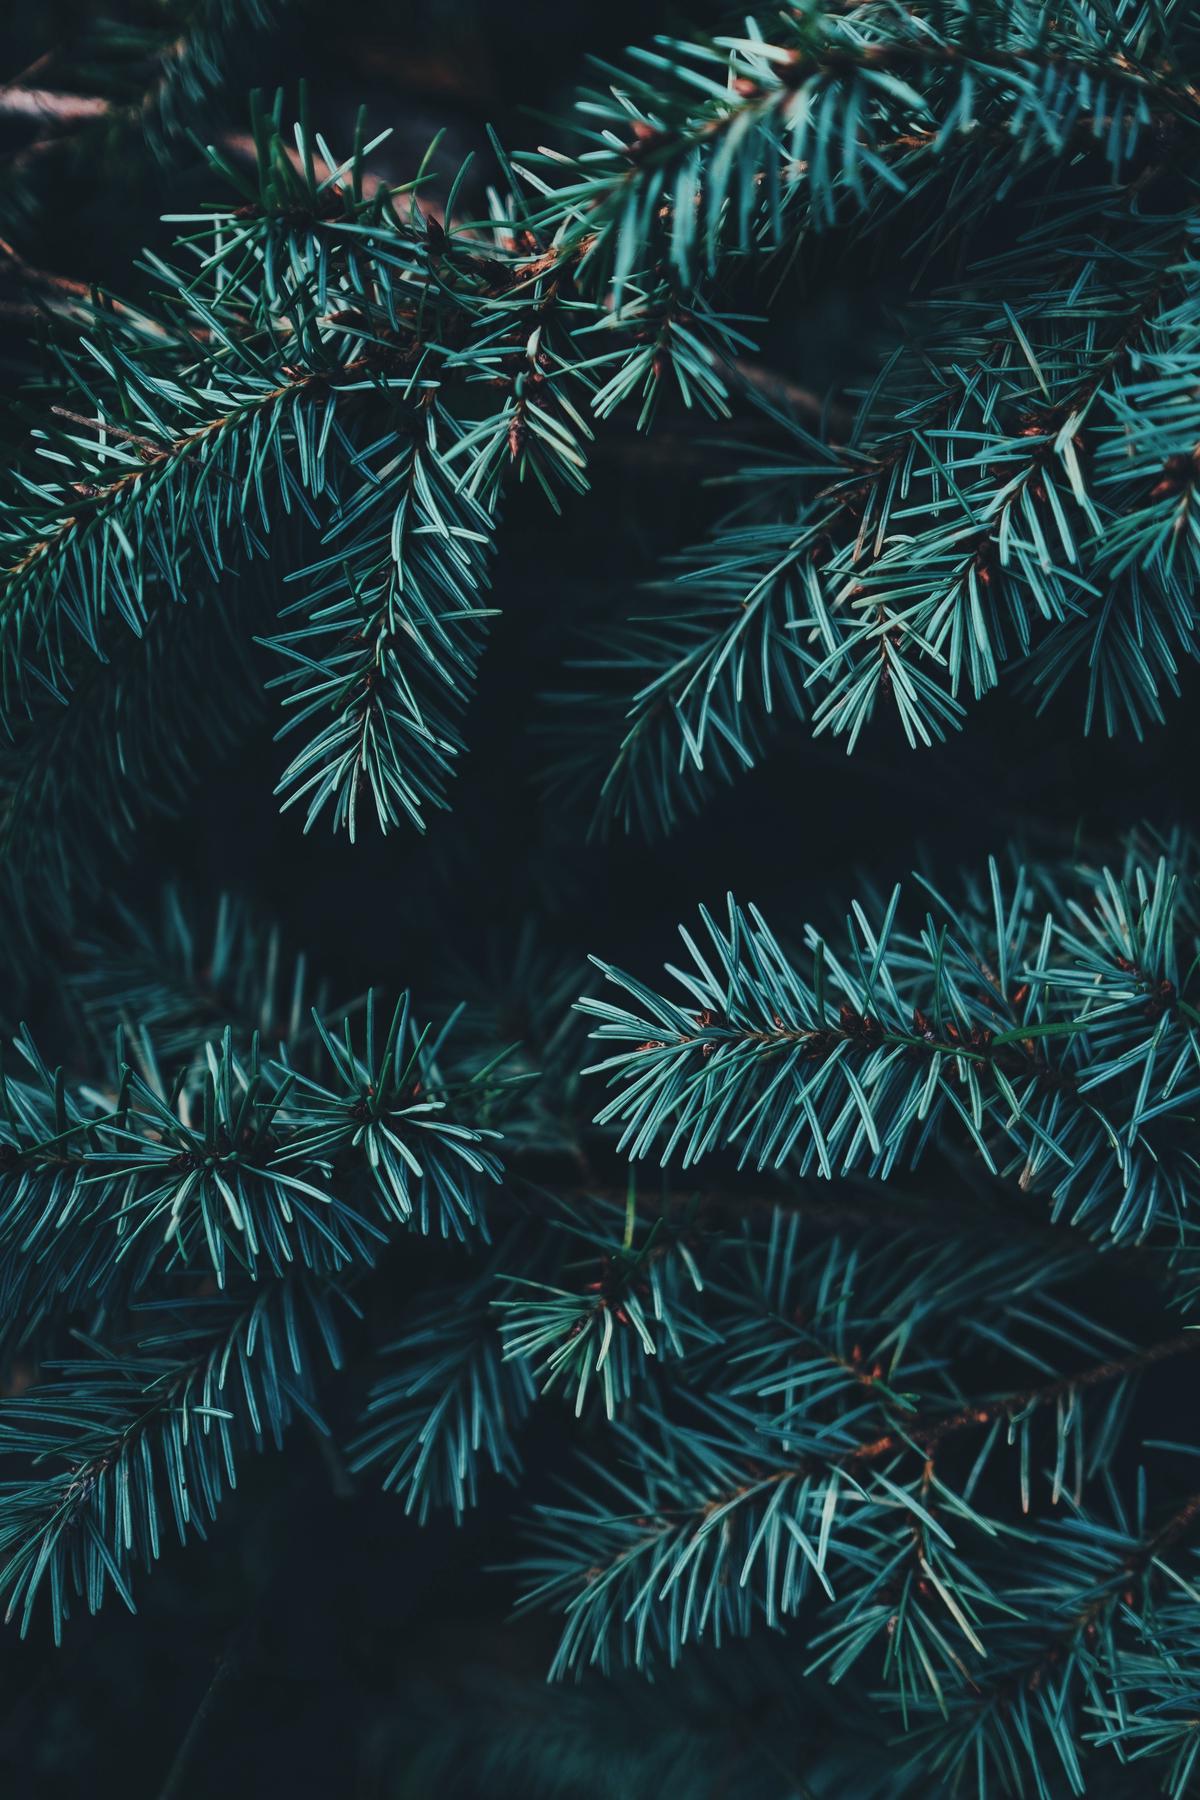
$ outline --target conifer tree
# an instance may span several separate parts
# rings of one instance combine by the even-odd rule
[[[266,1731],[251,1700],[288,1607],[360,1539],[371,1595],[339,1594],[327,1631],[370,1646],[421,1703],[396,1708],[356,1663],[335,1788],[365,1794],[1107,1797],[1200,1792],[1200,1430],[1200,834],[1190,776],[1200,634],[1200,27],[1183,0],[811,0],[742,19],[710,6],[583,76],[542,43],[529,95],[451,94],[455,131],[420,143],[385,91],[350,113],[315,53],[340,41],[328,9],[212,0],[189,8],[122,7],[0,93],[35,133],[10,153],[3,327],[13,389],[0,537],[0,825],[6,1054],[0,1072],[0,1579],[13,1675],[135,1655],[144,1603],[152,1643],[213,1634],[208,1670],[142,1675],[164,1727],[143,1753],[149,1792],[240,1791],[221,1760]],[[125,267],[61,267],[64,219],[139,168],[129,203],[144,245]],[[473,14],[414,8],[412,91],[436,98],[428,34],[462,67]],[[18,1716],[0,1747],[32,1794],[39,1726]],[[516,101],[552,99],[534,146]],[[257,1598],[225,1593],[244,1554]]]

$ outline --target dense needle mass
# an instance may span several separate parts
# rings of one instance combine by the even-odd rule
[[[449,1560],[459,1584],[500,1582],[512,1639],[582,1685],[547,1697],[507,1647],[454,1663],[476,1744],[441,1692],[408,1714],[390,1793],[823,1796],[1192,1794],[1200,1745],[1200,1467],[1193,1405],[1200,1296],[1200,852],[1194,818],[1161,816],[1158,773],[1195,766],[1179,747],[1200,640],[1200,30],[1185,4],[807,4],[631,49],[526,153],[481,130],[473,157],[415,151],[361,113],[340,141],[310,117],[309,90],[253,94],[248,129],[213,129],[231,35],[252,27],[256,59],[300,29],[284,4],[211,0],[168,37],[141,18],[95,27],[59,92],[12,86],[66,168],[138,148],[184,195],[119,292],[9,257],[26,362],[0,527],[0,841],[9,1053],[0,1075],[0,1592],[16,1634],[70,1642],[86,1614],[136,1606],[174,1550],[257,1514],[270,1463],[318,1462],[339,1505],[386,1499],[391,1534],[494,1523],[502,1569]],[[1103,786],[1055,799],[1055,745],[1116,737],[1138,802],[1119,822]],[[204,847],[254,844],[260,872],[290,830],[282,925],[221,885]],[[942,839],[910,880],[872,856],[874,830],[909,844],[929,822]],[[683,883],[693,884],[680,965],[655,973]],[[210,894],[167,886],[166,844],[185,845]],[[857,834],[831,885],[821,805]],[[444,1582],[430,1615],[471,1635],[473,1616]],[[167,1789],[194,1776],[203,1707]],[[35,220],[42,179],[21,150],[15,168]],[[971,826],[940,829],[961,782]]]

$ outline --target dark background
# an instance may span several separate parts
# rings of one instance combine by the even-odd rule
[[[1041,845],[1104,840],[1136,819],[1190,820],[1196,767],[1197,679],[1145,743],[1082,738],[1079,694],[1040,719],[1009,686],[970,711],[964,733],[932,751],[909,751],[890,720],[871,731],[853,757],[797,726],[767,761],[664,843],[583,843],[583,819],[546,801],[540,778],[556,754],[542,702],[591,619],[634,612],[659,556],[694,538],[715,510],[702,478],[724,464],[709,432],[668,417],[649,447],[620,422],[601,436],[588,497],[568,500],[558,520],[527,493],[507,505],[494,587],[498,618],[466,729],[471,750],[427,839],[302,837],[296,815],[277,816],[269,794],[286,760],[270,712],[234,759],[215,765],[196,747],[197,784],[175,817],[148,830],[132,863],[104,876],[133,905],[149,904],[169,874],[200,894],[243,892],[349,996],[370,982],[437,992],[446,944],[478,963],[530,916],[550,950],[580,962],[592,951],[651,976],[672,949],[676,924],[733,888],[793,936],[806,915],[835,926],[866,876],[886,888],[920,862],[943,872],[1023,835]],[[167,1552],[156,1575],[138,1582],[139,1615],[71,1620],[64,1649],[0,1638],[0,1792],[9,1797],[298,1794],[529,1793],[519,1775],[475,1777],[484,1738],[511,1733],[516,1712],[545,1747],[578,1702],[540,1687],[554,1633],[545,1622],[506,1624],[513,1579],[485,1570],[513,1554],[498,1482],[460,1531],[440,1519],[422,1532],[366,1479],[353,1497],[338,1497],[314,1444],[300,1434],[287,1459],[248,1459],[209,1546]],[[363,5],[312,0],[237,45],[226,90],[211,101],[212,136],[242,129],[244,92],[310,81],[312,115],[336,146],[347,144],[357,104],[396,132],[375,161],[381,175],[404,179],[439,128],[443,167],[484,146],[487,121],[514,147],[545,141],[587,62],[682,23],[660,0],[529,0],[518,10],[462,0]],[[0,118],[5,235],[28,265],[136,292],[138,247],[170,243],[156,217],[215,191],[196,153],[156,159],[139,136],[98,129],[31,160],[29,124]],[[834,242],[776,301],[763,352],[790,377],[822,389],[867,373],[889,309],[902,307],[911,276],[900,243],[874,250]],[[54,86],[98,16],[93,7],[47,5],[8,12],[0,82],[53,51],[38,79]],[[577,1791],[606,1794],[619,1777],[622,1732],[644,1732],[637,1699],[604,1714],[610,1734]],[[28,373],[18,285],[0,287],[0,354],[11,391]],[[162,1785],[222,1655],[230,1674],[196,1724],[205,1742],[172,1791]],[[550,1405],[535,1420],[530,1490],[553,1468],[566,1420]],[[690,21],[714,25],[725,9],[696,2]],[[733,1758],[725,1791],[740,1794],[746,1765]]]

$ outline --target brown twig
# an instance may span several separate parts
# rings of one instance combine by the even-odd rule
[[[930,1458],[945,1440],[965,1430],[993,1423],[998,1419],[1017,1416],[1031,1407],[1039,1408],[1080,1391],[1085,1391],[1134,1375],[1177,1356],[1200,1350],[1200,1329],[1184,1331],[1119,1357],[1105,1360],[1075,1374],[1054,1379],[1046,1383],[963,1408],[943,1418],[922,1425],[919,1421],[905,1428],[892,1431],[860,1445],[841,1460],[840,1466],[852,1466],[873,1461],[891,1452],[916,1444]]]
[[[95,97],[11,84],[0,87],[0,117],[11,118],[27,117],[56,127],[73,128],[108,115],[110,108],[108,101]]]
[[[838,1455],[823,1458],[808,1456],[743,1482],[735,1488],[707,1499],[700,1511],[706,1516],[752,1493],[771,1489],[786,1481],[801,1480],[814,1474],[856,1470],[909,1448],[924,1455],[927,1475],[932,1468],[934,1453],[947,1438],[1053,1402],[1075,1391],[1091,1389],[1141,1372],[1176,1356],[1200,1350],[1200,1327],[1134,1350],[1121,1358],[1108,1359],[1070,1376],[1059,1377],[1039,1386],[1010,1392],[936,1419],[915,1418],[906,1426],[893,1428]],[[1173,1540],[1174,1518],[1154,1540],[1155,1554]],[[652,1539],[676,1523],[670,1509],[664,1509],[658,1527],[648,1535]],[[1197,1495],[1180,1527],[1179,1535],[1200,1511],[1200,1499]],[[877,1378],[866,1370],[850,1369],[864,1386],[874,1386]]]

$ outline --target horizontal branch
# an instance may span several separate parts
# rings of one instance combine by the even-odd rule
[[[931,1460],[944,1441],[966,1430],[973,1429],[1053,1403],[1058,1400],[1140,1374],[1162,1362],[1200,1350],[1200,1328],[1181,1332],[1117,1358],[1107,1359],[1075,1373],[964,1408],[935,1421],[917,1421],[861,1445],[836,1462],[838,1467],[853,1467],[915,1445]]]

